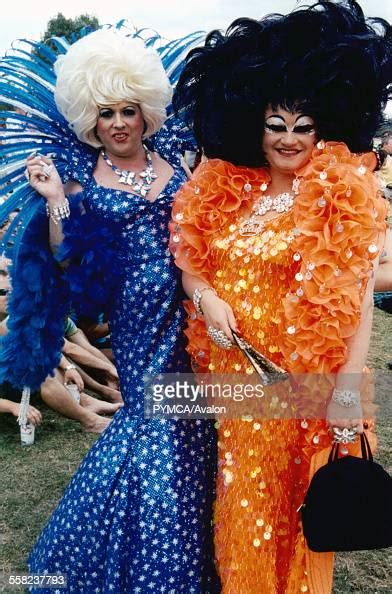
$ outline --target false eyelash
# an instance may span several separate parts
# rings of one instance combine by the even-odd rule
[[[302,125],[296,126],[292,129],[294,133],[298,133],[307,134],[315,131],[314,126],[310,124],[306,124]]]
[[[282,125],[271,124],[267,124],[266,122],[265,127],[266,129],[272,132],[287,132],[287,127]]]

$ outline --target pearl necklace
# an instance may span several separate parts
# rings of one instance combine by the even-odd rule
[[[283,192],[273,198],[263,195],[260,199],[256,201],[252,208],[252,215],[241,223],[239,230],[240,235],[245,236],[250,236],[258,234],[265,226],[264,221],[257,220],[259,216],[264,216],[267,212],[274,211],[278,213],[288,212],[292,207],[294,203],[294,195],[288,192]],[[298,189],[298,181],[294,179],[293,188],[294,193],[297,193]]]
[[[139,173],[129,170],[121,170],[114,165],[104,150],[101,151],[101,155],[107,164],[120,179],[118,180],[120,184],[128,184],[131,188],[132,192],[142,197],[146,197],[150,190],[152,182],[158,177],[153,168],[151,154],[145,145],[143,145],[147,164],[146,168]],[[135,179],[138,175],[139,180]]]

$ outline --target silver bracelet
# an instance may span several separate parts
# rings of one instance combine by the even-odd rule
[[[216,296],[216,290],[212,287],[205,287],[201,289],[197,288],[196,288],[193,293],[192,300],[195,307],[196,311],[199,315],[203,315],[203,311],[202,311],[200,303],[203,295],[202,296],[203,292],[208,290],[213,292]]]
[[[345,390],[341,390],[334,388],[332,395],[332,401],[333,401],[340,405],[348,408],[356,405],[360,404],[360,392],[358,391]]]
[[[46,211],[49,218],[57,225],[61,220],[66,219],[70,217],[70,211],[69,202],[66,197],[63,202],[57,206],[49,207],[48,203],[46,203]]]

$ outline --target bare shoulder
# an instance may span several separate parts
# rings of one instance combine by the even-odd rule
[[[174,171],[172,166],[164,159],[157,153],[152,153],[152,157],[153,165],[155,172],[162,178],[167,178],[168,181],[172,176]]]
[[[78,182],[71,180],[65,184],[64,188],[64,192],[67,196],[68,195],[76,194],[82,191],[83,189],[79,182]]]

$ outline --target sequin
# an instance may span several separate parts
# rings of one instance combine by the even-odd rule
[[[237,227],[237,226],[233,224],[229,226],[229,231],[232,233],[236,231]]]
[[[341,272],[340,268],[335,268],[334,272],[333,272],[335,276],[342,276],[342,270]]]
[[[295,334],[296,330],[295,326],[289,326],[287,329],[287,333],[291,335],[294,334]]]
[[[173,242],[175,243],[179,243],[180,241],[180,236],[176,234],[175,233],[172,237]]]
[[[297,352],[293,351],[295,352],[293,352],[290,354],[290,358],[293,360],[297,360],[299,356]]]
[[[339,233],[343,232],[344,228],[342,224],[341,223],[337,223],[335,226],[335,230],[338,234]]]
[[[226,485],[227,485],[233,482],[234,478],[234,476],[232,472],[227,469],[223,469],[224,475],[224,481]]]
[[[255,422],[253,426],[256,431],[260,430],[261,426],[260,423]]]
[[[302,420],[301,422],[301,426],[303,429],[307,429],[308,427],[308,422],[306,420]]]
[[[259,306],[255,306],[253,312],[253,317],[256,321],[257,320],[261,318],[261,308]]]
[[[261,543],[260,539],[256,538],[253,540],[253,544],[255,547],[259,547]]]
[[[245,192],[249,192],[253,189],[252,188],[251,184],[247,183],[245,183],[244,186],[244,190]]]
[[[262,527],[264,524],[264,520],[260,518],[256,519],[256,524],[258,527]]]
[[[283,251],[287,249],[288,248],[288,244],[284,241],[283,242],[282,240],[278,242],[276,247],[279,251]]]
[[[370,244],[368,248],[369,253],[373,254],[377,253],[378,249],[377,245],[373,244]]]
[[[245,508],[246,507],[248,506],[248,500],[246,499],[242,499],[241,502],[241,506]]]
[[[322,180],[326,180],[328,176],[327,172],[326,171],[322,171],[319,175],[320,179]]]
[[[212,491],[214,476],[206,469],[214,467],[216,444],[214,426],[206,421],[188,419],[178,420],[144,419],[144,402],[143,373],[155,375],[172,371],[189,372],[182,336],[184,313],[178,288],[178,271],[169,256],[167,226],[171,216],[172,196],[186,178],[178,168],[155,202],[95,184],[91,174],[96,163],[91,163],[89,180],[83,182],[83,200],[98,222],[106,223],[117,241],[113,269],[118,269],[118,279],[114,273],[110,312],[111,339],[124,404],[87,454],[34,547],[29,560],[31,573],[67,573],[67,593],[116,594],[123,592],[200,592],[207,575],[206,591],[217,592],[212,582],[217,582],[210,552],[212,548]],[[78,162],[78,172],[83,171],[83,162]]]
[[[319,150],[323,150],[325,147],[325,142],[322,140],[321,140],[317,142],[317,145],[316,145]]]
[[[298,297],[302,297],[304,294],[304,292],[302,288],[298,288],[300,289],[297,289],[296,294]]]
[[[265,192],[267,190],[268,186],[268,184],[264,182],[264,184],[263,182],[260,186],[260,190],[263,192]]]
[[[301,588],[301,592],[307,592],[308,590],[308,586],[306,585],[302,585]]]
[[[304,278],[302,273],[296,273],[295,277],[295,281],[296,280],[299,282],[301,282],[303,279]]]
[[[326,200],[322,197],[318,199],[317,203],[319,207],[324,207],[326,204]]]
[[[367,170],[365,166],[363,165],[361,165],[358,169],[358,173],[359,175],[363,175],[365,174]]]
[[[264,532],[264,535],[263,536],[265,540],[270,540],[271,538],[271,533],[269,532]]]
[[[311,271],[309,269],[305,274],[305,279],[307,280],[311,280],[313,276]]]
[[[317,435],[316,434],[313,438],[313,443],[317,445],[317,443],[318,445],[320,441],[320,437]]]
[[[175,215],[175,219],[179,221],[183,220],[184,216],[183,213],[178,213]]]

